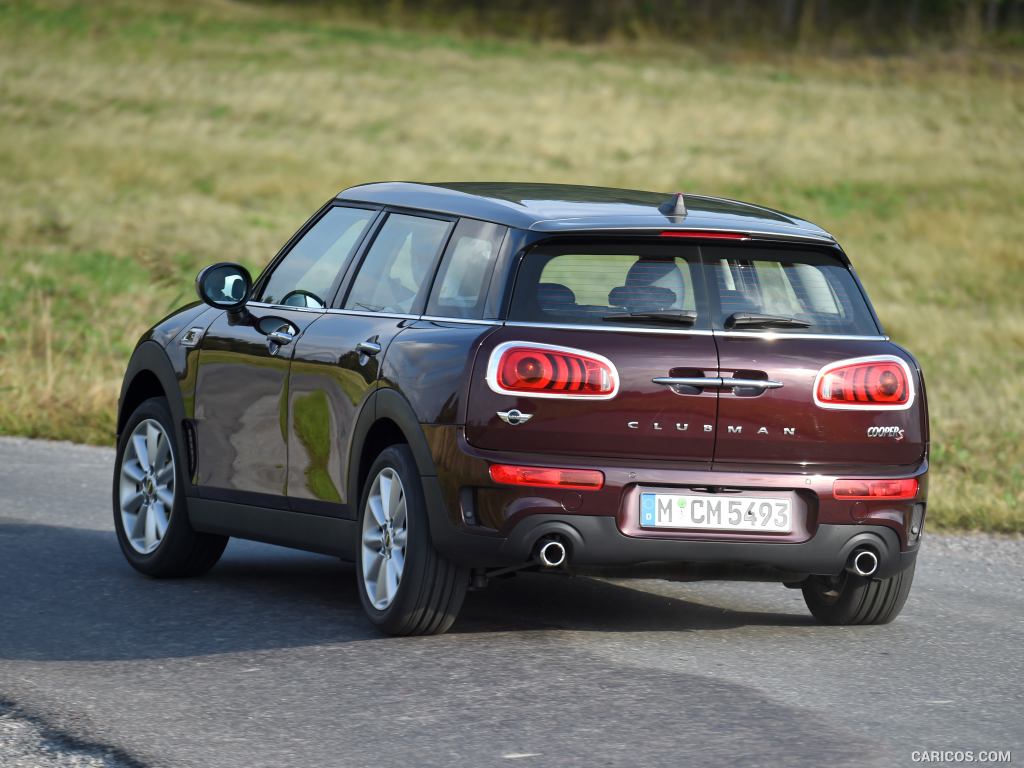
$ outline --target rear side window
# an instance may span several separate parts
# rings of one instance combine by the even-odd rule
[[[541,246],[526,254],[518,270],[509,316],[514,321],[612,326],[619,325],[661,327],[674,326],[695,328],[708,327],[697,248],[692,246],[636,245],[615,246],[593,244],[585,247]]]
[[[462,218],[454,231],[430,297],[426,314],[438,317],[477,319],[482,318],[486,292],[499,250],[508,228],[495,224]]]
[[[409,215],[391,213],[388,217],[373,242],[359,269],[344,306],[347,309],[409,314],[417,304],[422,305],[418,299],[424,292],[450,228],[450,221]]]
[[[339,270],[348,259],[370,224],[377,215],[377,211],[358,208],[332,207],[316,222],[276,266],[266,283],[259,300],[266,303],[291,306],[323,308],[330,298],[331,288],[339,274]]]
[[[744,247],[703,247],[702,253],[708,276],[707,281],[718,301],[714,319],[716,328],[731,330],[770,330],[774,332],[874,335],[879,332],[863,297],[847,267],[829,255],[807,251],[785,251]]]

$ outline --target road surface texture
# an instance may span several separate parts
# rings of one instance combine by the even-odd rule
[[[156,581],[137,574],[122,560],[112,529],[109,497],[112,450],[3,437],[0,441],[0,766],[186,766],[200,768],[415,766],[910,766],[919,750],[1010,750],[1024,764],[1024,540],[985,536],[927,536],[910,602],[896,623],[879,627],[829,628],[813,624],[798,592],[774,583],[619,581],[525,574],[468,596],[461,618],[446,636],[396,639],[381,636],[362,618],[352,568],[331,558],[233,540],[220,564],[200,580]]]

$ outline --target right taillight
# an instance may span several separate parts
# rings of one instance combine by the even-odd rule
[[[819,371],[814,383],[814,401],[820,407],[833,409],[898,410],[909,408],[914,400],[913,378],[909,366],[899,357],[886,355],[843,360],[826,366]]]
[[[906,478],[904,479],[840,479],[834,481],[833,496],[837,499],[862,500],[907,500],[915,498],[918,492],[919,484],[917,478]]]
[[[610,399],[617,393],[619,384],[617,371],[611,361],[601,355],[577,349],[530,342],[506,342],[495,348],[489,360],[487,381],[492,390],[498,393],[544,397],[591,399]]]

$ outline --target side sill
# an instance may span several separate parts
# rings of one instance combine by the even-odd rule
[[[192,497],[188,499],[189,518],[192,525],[198,531],[226,535],[340,557],[346,560],[354,560],[358,535],[358,525],[356,521],[332,517]]]

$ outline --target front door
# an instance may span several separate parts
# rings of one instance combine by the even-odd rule
[[[375,209],[335,206],[329,208],[297,238],[293,247],[276,260],[258,282],[243,317],[222,316],[214,322],[201,340],[194,412],[196,432],[196,482],[202,496],[265,506],[287,507],[288,455],[288,378],[292,357],[302,336],[324,314],[344,268],[379,214]]]

